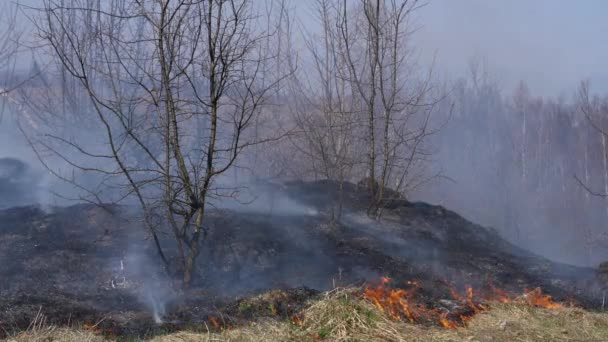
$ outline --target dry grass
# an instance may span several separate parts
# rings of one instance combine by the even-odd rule
[[[83,330],[64,328],[50,327],[33,331],[23,332],[7,340],[10,342],[41,342],[62,341],[77,342],[101,342],[106,340],[102,337],[96,335],[91,332]]]
[[[27,330],[20,332],[7,340],[10,342],[42,342],[61,341],[98,342],[105,341],[104,338],[93,333],[96,329],[96,325],[90,326],[91,330],[86,330],[70,328],[62,328],[47,324],[46,316],[42,312],[42,308],[40,308]]]
[[[151,338],[154,342],[234,341],[434,341],[442,342],[455,341],[580,341],[608,341],[608,313],[595,313],[576,308],[543,309],[521,304],[494,304],[490,310],[478,314],[471,320],[466,328],[449,330],[439,327],[427,327],[397,322],[388,318],[373,305],[357,296],[353,291],[344,290],[326,294],[324,299],[315,302],[305,311],[301,322],[266,320],[252,323],[248,326],[230,329],[217,333],[197,333],[185,331]],[[101,341],[102,338],[89,331],[54,328],[37,327],[13,337],[10,341],[22,342],[29,341]]]

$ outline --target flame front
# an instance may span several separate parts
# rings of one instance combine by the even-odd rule
[[[292,315],[290,320],[292,324],[298,326],[302,326],[304,322],[303,318],[301,314],[295,314],[293,315]]]
[[[421,288],[416,281],[407,281],[408,288],[392,288],[388,285],[392,280],[387,277],[381,277],[378,285],[364,287],[363,296],[368,299],[380,310],[385,313],[393,320],[407,319],[410,323],[425,322],[433,322],[449,329],[462,327],[478,313],[489,309],[489,302],[509,303],[513,301],[513,297],[508,294],[505,290],[491,286],[482,294],[474,291],[472,287],[466,287],[464,294],[459,293],[455,288],[446,283],[452,298],[457,302],[457,309],[452,312],[444,308],[430,308],[424,305],[416,303],[415,293]],[[517,297],[519,302],[522,297],[526,304],[552,309],[564,307],[562,304],[554,302],[551,296],[542,294],[540,287],[533,290],[525,290],[523,296]]]
[[[215,329],[221,329],[221,326],[215,317],[211,316],[208,317],[210,322],[211,322]]]
[[[554,302],[551,295],[543,295],[540,287],[536,288],[532,290],[525,289],[523,297],[532,305],[552,309],[561,308],[564,306],[560,303]]]
[[[440,325],[441,324],[444,328],[449,329],[454,329],[460,327],[460,325],[458,325],[456,321],[448,318],[448,312],[442,312],[439,318]]]
[[[86,330],[90,331],[96,334],[100,334],[102,332],[100,327],[96,324],[90,323],[88,322],[83,324],[83,329]]]
[[[406,319],[412,323],[424,321],[438,322],[446,327],[455,326],[459,326],[458,322],[448,318],[447,313],[434,308],[429,308],[414,301],[414,296],[416,292],[420,287],[416,281],[410,281],[406,283],[411,287],[406,289],[398,288],[392,288],[386,285],[391,281],[387,276],[380,279],[380,284],[374,287],[366,287],[363,292],[364,296],[373,302],[378,309],[387,314],[391,319],[396,320]]]
[[[414,322],[415,313],[412,310],[410,303],[411,298],[417,289],[417,284],[414,282],[409,282],[409,284],[414,286],[410,289],[395,289],[385,286],[390,282],[390,278],[386,277],[382,277],[380,280],[380,284],[375,287],[366,287],[364,290],[364,295],[372,301],[378,308],[380,310],[384,312],[390,317],[395,320],[399,320],[403,317],[407,318],[410,322]]]
[[[490,301],[504,303],[508,303],[512,301],[511,298],[507,292],[503,289],[494,287],[495,286],[490,285],[490,294],[486,295],[485,299],[486,301]]]

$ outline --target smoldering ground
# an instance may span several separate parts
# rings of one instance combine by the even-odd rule
[[[2,226],[0,244],[0,275],[4,280],[0,286],[1,321],[12,326],[26,326],[41,307],[51,323],[64,324],[69,320],[96,321],[105,318],[101,325],[126,334],[143,334],[159,323],[179,325],[203,321],[214,315],[238,320],[239,313],[228,310],[235,299],[270,289],[306,287],[319,290],[376,281],[380,276],[391,276],[397,285],[416,279],[422,287],[420,295],[431,303],[450,296],[447,282],[459,287],[465,284],[481,287],[491,284],[520,294],[523,287],[533,288],[539,286],[557,298],[573,297],[586,306],[599,306],[602,298],[596,292],[595,270],[558,264],[517,248],[500,238],[495,231],[472,224],[454,213],[440,207],[418,203],[404,203],[387,210],[386,217],[378,221],[365,218],[361,211],[356,186],[346,185],[345,217],[340,224],[328,225],[329,205],[337,188],[326,182],[320,185],[313,183],[289,183],[276,187],[272,196],[291,204],[283,210],[272,210],[260,205],[261,210],[214,209],[209,213],[195,280],[191,288],[183,289],[163,272],[153,245],[141,228],[139,218],[126,208],[117,206],[104,208],[92,205],[81,205],[55,209],[50,215],[32,206],[0,211]],[[162,242],[171,250],[169,232],[161,232]]]
[[[405,201],[384,210],[384,217],[375,221],[366,217],[362,205],[368,198],[349,182],[342,220],[334,220],[336,184],[331,182],[256,184],[242,187],[247,188],[235,202],[224,197],[228,194],[193,200],[191,194],[183,197],[190,207],[210,204],[203,224],[204,236],[193,283],[189,290],[180,288],[173,277],[164,273],[139,213],[132,213],[132,197],[121,205],[72,205],[45,212],[34,206],[22,207],[39,200],[37,188],[41,179],[28,171],[33,164],[18,151],[10,151],[21,158],[0,160],[0,206],[22,206],[0,212],[0,323],[25,329],[40,308],[55,323],[64,324],[72,319],[97,321],[104,316],[106,325],[137,334],[160,322],[199,323],[235,297],[275,288],[305,287],[321,290],[372,281],[381,276],[393,277],[397,285],[416,279],[421,284],[423,297],[432,303],[447,296],[447,281],[458,287],[468,284],[481,287],[490,284],[520,293],[522,287],[540,287],[559,299],[572,295],[585,306],[597,306],[599,301],[594,269],[559,264],[522,250],[503,240],[496,231],[469,222],[442,207]],[[574,131],[574,123],[562,114],[564,107],[547,106],[547,117],[557,120],[540,120],[521,134],[517,113],[505,105],[505,97],[492,85],[475,79],[454,91],[460,92],[457,126],[451,126],[435,142],[440,152],[437,156],[461,186],[444,188],[452,197],[447,198],[440,190],[437,197],[449,206],[471,214],[476,221],[489,222],[505,231],[513,230],[517,238],[512,240],[524,244],[533,225],[541,233],[540,245],[529,243],[530,247],[552,246],[545,236],[571,203],[581,203],[585,193],[565,190],[564,174],[580,171],[576,160],[569,164],[561,161],[561,175],[551,178],[554,159],[577,155],[566,137],[573,139],[579,134],[561,134]],[[35,108],[55,109],[24,115],[32,119],[31,136],[61,135],[42,144],[46,153],[54,150],[57,160],[66,157],[78,167],[66,167],[66,161],[51,165],[54,170],[63,169],[74,182],[85,186],[111,203],[133,192],[108,154],[108,141],[91,107],[91,93],[105,94],[92,100],[97,104],[104,101],[110,112],[129,108],[130,116],[126,126],[121,114],[108,124],[117,137],[140,136],[151,158],[142,152],[138,142],[127,139],[119,143],[121,156],[136,175],[139,184],[150,184],[143,192],[151,205],[158,204],[158,170],[167,172],[167,180],[184,178],[172,169],[171,159],[166,166],[144,172],[172,137],[152,118],[150,108],[132,103],[150,103],[149,88],[174,90],[180,101],[192,102],[178,77],[173,86],[158,87],[155,76],[144,82],[121,82],[129,77],[135,61],[128,48],[114,56],[127,65],[118,78],[104,77],[99,61],[88,57],[116,44],[94,43],[100,37],[120,37],[113,32],[117,27],[131,28],[131,24],[114,25],[130,16],[112,16],[102,21],[99,16],[83,15],[83,31],[78,31],[78,16],[48,16],[51,33],[69,23],[77,30],[62,33],[79,41],[79,32],[89,37],[91,27],[112,29],[112,35],[94,35],[89,49],[63,50],[56,63],[49,63],[49,81],[30,87],[26,102]],[[213,159],[215,139],[206,158],[199,143],[207,137],[207,123],[203,116],[173,124],[196,179],[204,170],[201,165]],[[66,59],[87,50],[80,61],[96,61],[85,69],[97,78],[93,92],[80,88],[80,79],[65,80],[66,71],[71,71]],[[171,231],[162,220],[155,225],[171,264],[179,264]],[[287,142],[278,148],[291,168],[305,168],[309,159],[295,157]],[[550,156],[537,169],[536,179],[530,177],[529,162],[542,156]],[[555,206],[545,214],[556,220],[537,219],[541,210],[527,210],[534,203],[541,209],[548,203]],[[220,160],[231,160],[226,152],[241,148],[231,144],[216,147]],[[562,227],[577,234],[570,226],[585,217],[585,207],[571,210],[576,219]],[[180,117],[193,117],[188,109],[179,104],[168,111]],[[242,186],[228,181],[213,184],[229,193]],[[294,172],[301,180],[319,177],[318,170]],[[220,142],[229,142],[233,128],[219,129]],[[260,168],[260,161],[269,162],[275,157],[263,153],[249,167]],[[99,170],[99,178],[85,172],[70,176],[72,169]],[[607,164],[585,163],[584,169],[604,170]],[[3,142],[0,155],[5,155],[4,146],[18,145],[22,151],[28,143]],[[545,132],[541,145],[529,131]],[[156,39],[121,39],[139,43],[154,42]],[[285,95],[285,107],[299,100]],[[55,44],[53,55],[69,45]],[[356,153],[355,164],[365,160],[363,153]],[[66,193],[61,184],[45,185],[44,189],[56,187]],[[366,134],[345,141],[366,141]],[[279,115],[259,120],[263,123],[273,122]],[[168,184],[180,194],[182,184]],[[353,182],[364,174],[354,173],[348,179]],[[224,94],[240,93],[238,85]],[[528,98],[535,114],[537,100]],[[108,70],[115,70],[116,62],[108,61]],[[603,221],[585,221],[598,228]],[[219,164],[206,167],[208,176]],[[582,146],[599,145],[596,138]],[[590,256],[586,264],[591,265],[598,256]],[[597,205],[604,219],[605,205]],[[601,174],[591,172],[590,177],[602,179]],[[141,32],[156,32],[153,25]],[[544,189],[545,196],[530,196]],[[510,150],[513,142],[524,142]],[[526,175],[521,183],[515,175]],[[153,97],[167,103],[165,96]],[[135,83],[146,86],[136,91]],[[66,102],[72,109],[65,114]],[[122,96],[133,91],[133,98]]]

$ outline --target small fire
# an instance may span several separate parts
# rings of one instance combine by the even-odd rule
[[[512,301],[511,298],[507,292],[503,289],[494,287],[493,285],[490,285],[490,293],[486,295],[484,299],[487,301],[491,302],[508,303]]]
[[[86,330],[90,331],[96,334],[100,334],[101,332],[101,331],[100,327],[96,324],[90,323],[88,322],[83,324],[83,329]]]
[[[440,320],[441,325],[448,329],[461,327],[465,325],[467,321],[471,320],[476,313],[489,309],[487,306],[474,299],[473,287],[467,287],[463,296],[455,290],[452,286],[448,286],[452,298],[460,302],[461,309],[461,313],[456,316],[460,319],[459,320],[449,319],[450,313],[442,313]]]
[[[292,315],[290,320],[292,324],[298,326],[302,326],[304,322],[302,316],[301,318],[301,314],[296,314]]]
[[[447,327],[453,325],[459,324],[447,316],[448,312],[442,312],[438,309],[434,308],[429,308],[426,306],[415,302],[414,296],[420,288],[417,282],[413,281],[407,282],[408,288],[404,289],[387,286],[390,280],[387,276],[380,279],[380,284],[374,287],[365,287],[363,295],[374,303],[378,309],[386,313],[391,319],[396,320],[407,319],[410,323],[423,322],[438,322]]]
[[[218,322],[216,318],[212,316],[210,316],[208,317],[210,322],[211,322],[215,329],[220,329],[221,327],[221,326]]]
[[[552,296],[548,295],[543,295],[540,286],[532,290],[526,289],[524,292],[523,298],[530,304],[535,306],[547,308],[551,309],[562,308],[564,304],[558,303],[553,301]]]
[[[442,312],[440,316],[439,321],[442,326],[447,329],[454,329],[460,327],[455,320],[450,319],[446,316],[448,316],[448,312]]]
[[[459,293],[455,288],[446,283],[452,298],[457,304],[455,309],[433,308],[417,303],[415,295],[420,286],[415,280],[407,282],[408,288],[393,288],[388,285],[392,280],[387,277],[381,277],[378,285],[364,287],[363,296],[370,300],[378,309],[385,313],[393,320],[407,319],[410,323],[425,322],[434,322],[448,329],[462,327],[478,313],[489,309],[489,302],[508,303],[514,300],[505,290],[489,285],[489,290],[482,293],[474,291],[473,287],[466,287],[464,294]],[[540,287],[533,290],[525,290],[524,295],[517,298],[523,298],[527,304],[552,309],[563,307],[563,304],[554,302],[551,296],[542,294]]]
[[[415,313],[413,311],[414,308],[410,305],[411,298],[418,288],[416,282],[408,282],[409,285],[414,285],[409,289],[395,289],[385,286],[390,282],[390,278],[386,277],[380,277],[380,284],[375,287],[366,287],[364,290],[364,295],[372,301],[378,308],[380,310],[386,313],[390,317],[395,320],[399,320],[403,316],[407,318],[410,322],[414,322]]]

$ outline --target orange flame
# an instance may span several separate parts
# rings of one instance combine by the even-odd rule
[[[414,295],[420,287],[416,281],[408,281],[407,285],[412,286],[408,289],[396,288],[392,288],[386,285],[391,281],[387,276],[380,279],[380,284],[374,287],[366,287],[363,292],[364,297],[368,298],[380,310],[388,315],[391,319],[396,320],[406,319],[412,323],[423,321],[437,322],[447,328],[460,326],[458,322],[448,317],[448,313],[435,308],[429,308],[424,305],[416,303],[414,299]]]
[[[373,287],[366,287],[364,290],[364,295],[374,303],[378,309],[386,313],[391,318],[398,321],[403,316],[407,318],[410,322],[414,322],[414,315],[411,310],[410,305],[410,299],[417,289],[417,284],[413,282],[408,283],[415,286],[409,290],[403,289],[395,289],[385,286],[391,279],[387,277],[381,277],[379,286]]]
[[[220,329],[221,327],[221,326],[218,322],[216,318],[212,316],[208,316],[209,320],[213,325],[215,329]]]
[[[440,325],[441,324],[444,328],[449,329],[454,329],[460,327],[457,323],[457,322],[453,320],[448,318],[448,312],[442,312],[439,318]]]
[[[497,288],[491,285],[490,284],[490,289],[491,293],[486,295],[485,300],[488,301],[498,302],[503,303],[507,303],[511,302],[511,298],[508,294],[504,289]]]
[[[562,308],[564,304],[558,303],[553,301],[552,296],[548,295],[543,295],[540,286],[532,290],[526,289],[525,288],[523,297],[528,303],[532,305],[551,309]]]
[[[95,324],[87,322],[83,324],[83,329],[86,330],[90,331],[96,334],[102,333],[101,332],[101,330],[99,326]]]
[[[416,303],[415,298],[416,291],[420,288],[416,281],[406,282],[410,287],[406,289],[400,288],[392,288],[388,285],[392,279],[386,277],[381,277],[378,286],[366,286],[363,291],[363,296],[370,300],[378,309],[387,314],[391,319],[396,320],[406,319],[412,323],[423,321],[435,322],[448,329],[462,327],[479,312],[490,309],[487,303],[492,302],[507,303],[512,301],[512,297],[503,289],[490,286],[488,292],[482,294],[475,292],[471,286],[466,288],[464,294],[459,293],[454,287],[446,283],[452,298],[459,302],[457,313],[446,311],[444,309],[432,308]],[[523,297],[528,304],[552,309],[562,307],[562,304],[554,302],[550,295],[543,295],[540,288],[532,290],[525,290]]]
[[[298,326],[302,326],[304,322],[303,323],[303,319],[300,314],[295,314],[291,316],[291,323],[294,325]]]

